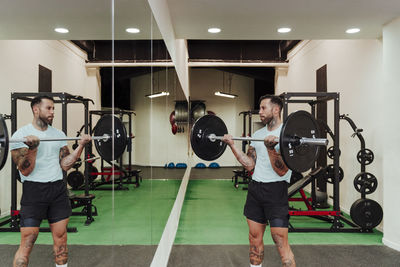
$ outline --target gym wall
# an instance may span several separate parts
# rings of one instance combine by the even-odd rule
[[[400,80],[400,70],[399,66],[400,54],[399,48],[400,38],[400,18],[386,25],[383,29],[383,82],[380,94],[383,94],[383,103],[375,108],[371,108],[370,110],[380,114],[380,121],[379,126],[375,125],[375,129],[380,131],[376,134],[377,143],[382,148],[384,153],[383,162],[383,173],[384,181],[381,185],[383,189],[384,231],[383,243],[388,246],[400,251],[400,241],[399,220],[400,222],[398,195],[399,197],[400,183],[399,172],[400,174],[399,154],[400,148],[398,140],[400,131],[400,126],[398,118],[399,114],[399,106],[400,92],[399,88]],[[371,120],[371,124],[377,123]]]
[[[254,80],[244,76],[234,74],[232,77],[231,93],[239,96],[234,99],[216,96],[214,95],[215,91],[220,91],[229,92],[228,77],[229,73],[225,72],[225,88],[223,88],[222,79],[223,75],[222,71],[209,68],[204,68],[200,69],[191,69],[190,76],[190,83],[191,99],[207,100],[205,103],[208,110],[212,110],[224,121],[230,134],[234,136],[241,136],[243,132],[243,116],[238,115],[242,111],[252,110],[254,101]],[[215,161],[221,165],[219,166],[241,166],[233,155],[228,146],[225,153]],[[210,162],[205,162],[193,154],[193,163],[203,162],[208,166]],[[241,142],[236,142],[236,147],[241,148]]]
[[[185,97],[180,86],[177,78],[174,78],[176,74],[174,68],[169,68],[168,73],[168,83],[166,83],[166,72],[165,70],[136,77],[131,79],[131,109],[135,111],[137,115],[134,119],[133,132],[136,137],[133,140],[133,153],[134,164],[146,166],[163,166],[167,162],[187,162],[187,140],[184,134],[177,134],[174,136],[171,131],[171,126],[169,120],[169,115],[175,109],[175,104],[174,100],[185,100]],[[167,91],[171,94],[167,97],[162,97],[150,99],[144,96],[151,93],[151,88],[152,78],[153,76],[153,92]]]
[[[2,59],[0,63],[0,90],[1,94],[0,101],[1,113],[6,114],[10,114],[11,110],[11,92],[38,92],[38,66],[39,64],[52,70],[52,84],[53,92],[64,92],[76,95],[80,95],[93,99],[96,105],[90,104],[90,108],[100,108],[100,95],[99,84],[96,76],[97,70],[87,70],[85,67],[85,54],[73,45],[65,41],[42,41],[38,40],[28,41],[23,40],[9,41],[4,40],[0,42],[0,58]],[[1,215],[8,215],[10,210],[11,186],[11,157],[9,156],[8,161],[0,173],[0,203]],[[68,135],[75,136],[77,130],[82,126],[84,121],[83,114],[84,109],[82,104],[68,104]],[[18,101],[18,128],[32,121],[32,113],[30,107],[30,103],[25,101]],[[61,117],[61,104],[56,104],[55,108],[56,110],[54,122],[55,127],[61,129],[62,124]],[[11,135],[11,125],[9,120],[6,120],[9,132]],[[20,195],[21,189],[19,186],[18,192]]]
[[[175,100],[186,100],[177,80],[175,90],[174,88],[174,75],[175,70],[170,70],[168,78],[168,90],[171,94],[167,97],[154,98],[152,101],[144,96],[150,93],[150,75],[146,75],[131,79],[132,101],[132,108],[136,113],[134,131],[136,137],[133,142],[135,164],[157,166],[164,166],[165,163],[170,162],[178,163],[179,162],[187,163],[189,159],[188,154],[192,155],[188,138],[189,128],[185,126],[185,132],[173,135],[171,131],[171,126],[169,122],[169,116],[175,107]],[[229,132],[235,135],[242,135],[242,118],[238,115],[240,111],[251,109],[253,101],[253,80],[243,76],[233,75],[232,84],[232,93],[239,95],[237,99],[229,99],[215,96],[214,92],[218,90],[222,90],[222,72],[211,68],[206,68],[202,69],[190,69],[190,87],[192,100],[205,100],[206,110],[212,110],[225,121]],[[222,166],[234,166],[238,164],[231,153],[226,153],[216,161]],[[165,71],[160,71],[160,91],[165,89]],[[158,91],[158,74],[154,73],[155,78],[154,91]],[[197,156],[193,154],[193,163],[203,162]],[[225,91],[229,90],[225,82]],[[210,162],[205,162],[208,166]]]
[[[286,91],[291,92],[316,92],[316,70],[327,63],[327,84],[328,92],[340,92],[340,114],[348,114],[359,128],[364,129],[363,134],[367,147],[374,152],[375,158],[371,165],[366,165],[366,171],[375,175],[378,180],[378,187],[375,192],[367,197],[376,200],[382,205],[383,193],[383,147],[380,139],[384,135],[381,109],[384,105],[382,90],[382,41],[378,40],[317,40],[313,41],[304,41],[289,53],[289,66],[287,75],[281,75],[277,80],[276,89],[278,94]],[[341,151],[340,164],[344,171],[344,178],[340,185],[340,204],[343,211],[349,214],[350,208],[354,201],[360,198],[360,194],[355,189],[353,185],[354,178],[360,171],[360,165],[355,157],[360,148],[359,138],[351,138],[353,130],[346,121],[340,120],[340,147]],[[333,101],[329,101],[328,106],[328,123],[333,130]],[[307,104],[299,105],[289,104],[290,110],[301,109],[311,110]],[[328,186],[328,195],[333,195],[332,186]],[[378,228],[382,231],[382,223]],[[334,145],[331,139],[329,145]],[[328,159],[328,165],[333,161]]]

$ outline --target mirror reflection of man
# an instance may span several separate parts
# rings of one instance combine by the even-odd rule
[[[67,243],[67,226],[71,212],[71,208],[66,185],[63,180],[63,171],[69,170],[80,156],[85,145],[91,141],[91,137],[84,134],[78,142],[78,146],[71,154],[65,141],[50,141],[40,143],[40,138],[66,138],[65,133],[51,126],[54,116],[54,101],[52,97],[46,96],[37,96],[31,102],[33,117],[32,123],[22,127],[13,134],[12,138],[26,138],[25,143],[10,143],[12,158],[20,173],[23,190],[21,199],[20,222],[21,242],[14,258],[13,267],[28,266],[30,253],[37,238],[41,221],[47,218],[52,233],[54,257],[57,267],[67,267],[68,254]]]

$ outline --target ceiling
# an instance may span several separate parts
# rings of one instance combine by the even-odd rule
[[[176,0],[165,0],[168,5],[176,38],[189,39],[260,40],[317,39],[345,39],[354,38],[358,39],[381,38],[383,25],[400,16],[400,0],[394,0],[278,0]],[[92,40],[112,40],[112,31],[111,0],[87,0],[83,1],[73,0],[36,0],[32,1],[16,0],[2,0],[0,12],[0,39],[39,39]],[[150,6],[146,0],[114,0],[115,5],[114,28],[115,39],[160,39],[161,36],[154,21],[152,22]],[[53,28],[61,26],[66,27],[71,31],[65,35],[54,33]],[[277,27],[288,26],[292,28],[292,32],[285,34],[280,34],[276,32]],[[141,29],[141,33],[132,35],[125,32],[126,27],[137,27]],[[359,33],[352,35],[345,34],[345,30],[351,27],[357,27],[361,29]],[[218,34],[211,34],[206,31],[210,27],[219,27],[223,30]]]

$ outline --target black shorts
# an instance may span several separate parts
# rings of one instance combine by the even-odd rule
[[[253,181],[250,181],[248,188],[248,192],[246,202],[244,208],[244,214],[247,218],[251,220],[265,225],[268,221],[272,221],[276,219],[279,221],[283,221],[286,226],[289,218],[288,211],[288,183],[284,181],[265,183]],[[271,224],[271,228],[275,226]]]
[[[29,219],[33,219],[40,222],[44,219],[48,219],[49,223],[53,223],[71,217],[72,211],[66,185],[62,179],[54,182],[43,183],[27,181],[23,181],[23,192],[21,200],[21,209],[20,213],[21,223],[21,227],[36,227],[36,225],[25,225],[23,220]]]

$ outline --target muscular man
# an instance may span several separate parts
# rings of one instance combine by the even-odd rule
[[[249,184],[247,197],[244,209],[244,215],[246,216],[249,229],[249,236],[250,250],[249,254],[251,267],[261,267],[264,256],[264,250],[263,237],[267,223],[269,222],[271,235],[281,257],[282,265],[286,267],[295,265],[294,255],[291,250],[288,241],[288,196],[287,185],[290,181],[291,172],[284,163],[279,152],[279,146],[275,140],[279,136],[282,127],[281,112],[283,105],[282,101],[278,96],[266,95],[260,98],[260,108],[259,112],[260,118],[265,127],[255,132],[253,138],[264,138],[264,142],[251,142],[247,155],[237,148],[235,146],[231,135],[225,135],[223,139],[229,146],[237,159],[244,167],[247,171],[253,171],[252,180]]]
[[[68,253],[67,244],[67,226],[71,212],[71,208],[66,186],[63,180],[62,170],[66,171],[72,167],[75,162],[80,156],[85,145],[92,140],[89,135],[83,135],[76,149],[71,154],[65,141],[40,142],[38,138],[64,138],[65,134],[51,126],[54,116],[54,100],[47,96],[39,96],[30,101],[34,117],[32,123],[21,128],[13,134],[13,138],[27,138],[25,143],[11,143],[10,148],[13,160],[19,170],[23,187],[21,202],[20,219],[21,242],[14,258],[13,267],[28,266],[29,256],[39,233],[39,229],[42,219],[48,219],[54,243],[53,247],[56,266],[67,266]]]

